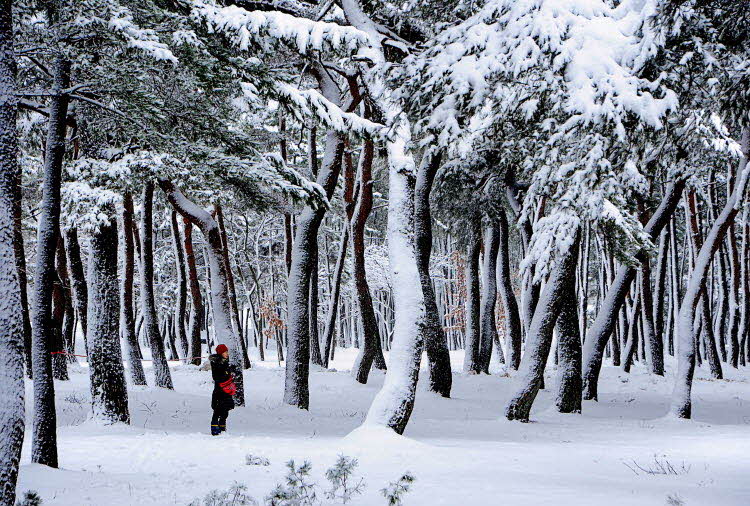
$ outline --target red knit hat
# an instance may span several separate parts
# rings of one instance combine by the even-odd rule
[[[216,348],[216,353],[219,354],[223,354],[223,353],[228,351],[228,347],[224,344],[219,344]]]

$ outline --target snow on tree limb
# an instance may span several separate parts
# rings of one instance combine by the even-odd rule
[[[256,44],[270,49],[269,40],[283,42],[293,47],[303,55],[311,51],[344,51],[351,53],[371,43],[366,33],[353,27],[342,26],[335,23],[315,21],[280,12],[249,11],[237,6],[221,7],[209,0],[194,0],[192,16],[196,19],[205,22],[210,31],[221,32],[233,37],[234,43],[244,51]]]

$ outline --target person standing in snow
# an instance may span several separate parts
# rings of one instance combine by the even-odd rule
[[[219,344],[216,348],[216,353],[209,356],[214,384],[211,406],[213,410],[213,414],[211,422],[211,434],[215,436],[226,430],[226,421],[230,410],[234,408],[234,403],[233,396],[236,391],[234,380],[235,371],[234,367],[229,364],[229,352],[227,346],[223,344]]]

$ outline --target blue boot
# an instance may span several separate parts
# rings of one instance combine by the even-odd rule
[[[221,431],[221,429],[219,425],[211,425],[211,435],[214,436],[220,435]]]
[[[226,424],[220,424],[219,427],[220,432],[226,432]]]

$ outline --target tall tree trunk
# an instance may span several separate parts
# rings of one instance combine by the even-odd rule
[[[497,341],[498,337],[495,319],[495,306],[497,298],[497,257],[499,246],[499,223],[490,223],[486,228],[484,240],[484,257],[483,280],[481,297],[480,318],[479,361],[480,371],[489,374],[489,368],[492,352],[493,342]]]
[[[542,382],[545,368],[551,346],[553,329],[565,302],[576,299],[569,296],[574,290],[575,268],[577,263],[580,238],[580,233],[576,230],[572,245],[567,252],[560,258],[545,287],[536,306],[526,344],[526,350],[519,370],[517,390],[506,409],[505,415],[508,420],[528,421],[531,408]],[[577,318],[570,314],[566,314],[564,330],[574,336],[577,331]],[[564,368],[566,372],[573,367],[571,359]],[[566,346],[570,345],[571,336],[565,335]],[[569,306],[568,310],[575,314],[575,306]]]
[[[175,267],[177,271],[177,302],[174,317],[175,332],[180,358],[187,359],[189,347],[185,330],[185,316],[187,312],[187,282],[185,272],[185,263],[183,245],[180,234],[176,211],[173,209],[171,213],[171,225],[176,262]]]
[[[499,258],[498,267],[500,296],[505,312],[505,322],[506,360],[509,367],[514,370],[518,369],[521,358],[521,324],[519,310],[514,292],[510,275],[509,248],[509,228],[505,212],[502,208],[499,212]]]
[[[201,359],[201,329],[203,325],[204,308],[203,306],[192,240],[192,224],[189,219],[183,217],[184,223],[184,246],[187,270],[191,297],[192,307],[189,324],[189,340],[188,355],[194,365],[200,365]]]
[[[115,209],[111,209],[109,225],[100,225],[91,235],[88,277],[90,281],[88,306],[89,322],[89,369],[93,417],[109,423],[131,423],[128,408],[128,396],[122,359],[119,330],[120,309],[117,255],[118,239],[115,218]]]
[[[367,280],[365,264],[365,231],[366,223],[372,209],[373,192],[372,187],[372,165],[374,153],[374,145],[372,140],[366,139],[364,143],[359,162],[359,196],[351,224],[351,232],[355,285],[360,313],[361,325],[363,333],[363,344],[352,368],[352,374],[356,381],[363,384],[367,382],[369,371],[374,361],[376,365],[385,365],[376,318]]]
[[[651,277],[650,260],[646,259],[641,268],[640,287],[640,294],[642,303],[643,317],[643,328],[645,336],[645,343],[647,360],[652,374],[664,376],[664,353],[661,333],[657,334],[654,322],[654,304],[651,287]],[[663,264],[660,274],[663,275]],[[665,242],[663,237],[661,243]]]
[[[26,373],[28,377],[32,379],[32,332],[27,291],[28,281],[25,249],[24,245],[22,221],[22,178],[21,171],[16,168],[13,173],[16,180],[10,187],[13,191],[13,211],[14,249],[18,280],[20,290],[23,338],[23,347]],[[8,57],[10,61],[2,63],[0,65],[12,65],[15,73],[15,62],[11,54]],[[0,82],[4,79],[0,76]]]
[[[602,363],[604,350],[614,328],[615,321],[636,273],[636,269],[628,265],[623,265],[619,268],[616,278],[610,286],[598,312],[597,316],[587,334],[583,348],[583,373],[584,391],[583,398],[587,400],[596,400],[598,396],[597,384]],[[676,208],[685,185],[685,180],[679,180],[666,187],[661,203],[652,216],[645,228],[652,241],[656,240]],[[640,251],[637,257],[643,262],[645,253]]]
[[[25,389],[23,377],[23,356],[25,332],[21,290],[18,267],[22,264],[14,257],[18,253],[17,229],[14,223],[20,200],[20,170],[17,160],[18,149],[16,127],[17,111],[16,82],[16,66],[13,43],[12,1],[4,0],[0,9],[0,89],[4,90],[0,98],[0,283],[3,287],[3,295],[0,299],[0,377],[0,505],[10,506],[14,504],[19,464],[25,429]]]
[[[653,324],[654,332],[653,339],[657,346],[661,348],[661,353],[658,348],[652,348],[656,353],[656,362],[650,362],[652,372],[655,374],[663,375],[664,371],[664,349],[663,345],[664,327],[665,322],[664,313],[666,308],[665,299],[667,298],[666,285],[666,279],[668,268],[668,259],[669,227],[665,227],[665,229],[660,236],[657,260],[657,268],[653,298]],[[659,355],[661,357],[660,366],[658,360]],[[650,294],[642,294],[648,296]],[[661,369],[661,373],[657,372]]]
[[[558,353],[557,383],[558,389],[555,402],[557,410],[562,413],[580,413],[582,400],[581,354],[582,356],[578,310],[576,300],[575,279],[564,280],[561,297],[562,298],[560,310],[556,323],[558,343],[557,349]]]
[[[426,162],[421,164],[417,176],[415,190],[415,241],[418,267],[425,305],[424,345],[428,360],[430,391],[435,392],[446,398],[450,396],[452,385],[452,374],[449,354],[446,342],[446,338],[441,321],[429,267],[432,248],[432,224],[429,198],[436,173],[440,166],[441,158],[438,154],[432,154]]]
[[[66,292],[66,286],[63,278],[67,276],[67,272],[64,245],[61,235],[58,234],[56,253],[56,274],[53,291],[53,308],[52,317],[55,327],[54,331],[55,335],[55,341],[53,345],[53,375],[55,379],[65,381],[69,380],[67,365],[69,360],[66,354],[69,350],[68,336],[65,335],[66,329],[66,324],[65,322],[70,301]],[[72,311],[72,304],[69,309]]]
[[[74,356],[75,340],[75,311],[73,305],[72,289],[67,255],[65,246],[61,235],[58,240],[57,263],[57,271],[62,285],[64,298],[64,319],[62,331],[63,340],[65,347],[65,351],[69,354],[66,358],[69,363],[78,362]]]
[[[477,374],[481,372],[479,358],[480,330],[480,309],[479,260],[482,240],[481,233],[481,220],[478,216],[470,217],[467,251],[466,272],[466,301],[465,318],[466,322],[465,337],[465,355],[463,371]]]
[[[313,264],[310,285],[310,306],[309,310],[310,316],[310,336],[311,362],[316,365],[323,366],[323,359],[321,354],[318,321],[319,277],[319,266],[318,249],[316,243],[315,248],[316,251],[313,254]]]
[[[336,264],[334,270],[334,280],[332,286],[332,292],[330,296],[323,339],[324,343],[323,366],[327,368],[329,365],[329,359],[332,358],[332,348],[336,325],[342,275],[348,242],[349,227],[345,226],[344,228]]]
[[[228,293],[231,309],[232,319],[236,333],[239,337],[240,348],[242,355],[242,361],[244,369],[250,368],[251,365],[245,341],[242,337],[242,329],[240,322],[234,279],[230,261],[228,239],[224,223],[223,211],[221,206],[215,205],[216,215],[223,247],[222,247],[224,267],[227,274],[227,285]]]
[[[288,302],[287,323],[287,346],[284,403],[303,409],[309,409],[309,390],[308,386],[309,366],[309,308],[310,280],[313,263],[312,259],[313,243],[317,244],[317,234],[326,209],[306,206],[299,216],[293,247],[292,263],[288,278],[287,298]],[[325,151],[321,168],[316,181],[324,190],[328,198],[332,198],[341,168],[344,148],[343,136],[330,129],[326,135]],[[318,69],[316,72],[323,95],[337,103],[339,94],[338,89],[324,70]]]
[[[236,375],[235,380],[237,391],[234,397],[236,405],[245,406],[243,375],[242,371],[243,363],[241,352],[240,336],[235,332],[232,323],[231,307],[227,288],[228,278],[223,257],[223,243],[219,230],[218,224],[209,213],[186,198],[182,193],[171,181],[160,179],[159,184],[171,205],[184,217],[200,228],[208,245],[208,262],[210,269],[211,302],[215,336],[218,343],[227,345],[230,352],[230,364],[240,373]]]
[[[155,385],[162,388],[173,389],[171,375],[166,358],[163,339],[159,330],[155,304],[154,285],[153,230],[152,218],[154,185],[153,181],[147,180],[143,192],[143,206],[141,228],[141,289],[142,310],[144,321],[144,328],[151,351],[155,376]]]
[[[728,197],[723,209],[713,224],[704,242],[697,255],[679,311],[679,316],[676,327],[678,347],[678,367],[673,394],[671,412],[679,418],[691,418],[691,393],[695,364],[696,347],[693,337],[693,321],[698,301],[714,254],[719,247],[729,227],[734,220],[744,201],[747,185],[750,150],[750,130],[743,127],[741,145],[743,154],[737,175],[734,189]]]
[[[52,371],[51,349],[54,339],[54,325],[52,321],[52,294],[55,277],[55,255],[59,230],[61,173],[63,158],[65,154],[66,121],[69,98],[65,91],[70,85],[70,62],[58,56],[53,63],[53,82],[44,165],[43,192],[39,218],[34,295],[34,304],[32,332],[33,347],[32,360],[34,383],[34,411],[32,453],[32,462],[54,467],[58,467],[54,389]]]
[[[146,379],[141,358],[140,348],[135,327],[133,308],[134,261],[133,228],[135,228],[132,193],[126,192],[123,198],[122,223],[122,235],[123,274],[121,285],[121,332],[125,346],[131,380],[134,385],[147,385]]]

